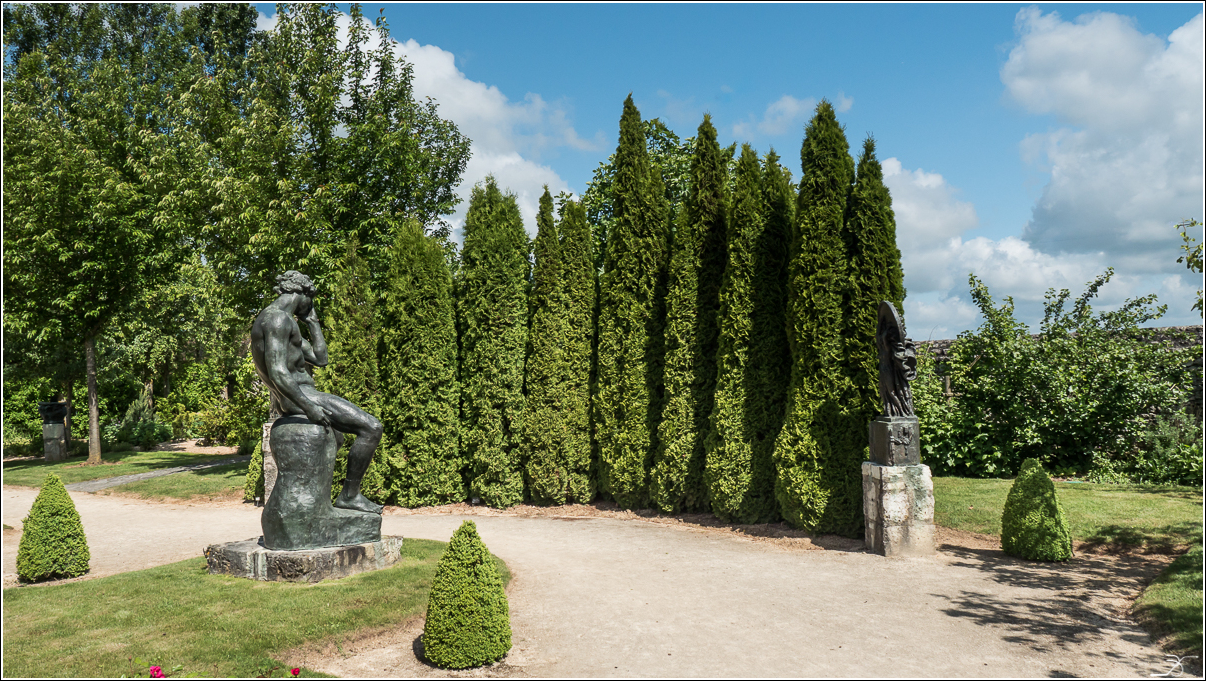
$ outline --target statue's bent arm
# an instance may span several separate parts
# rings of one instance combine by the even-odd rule
[[[329,361],[326,344],[315,312],[312,308],[305,320],[309,329],[312,343],[303,337],[301,345],[304,359],[310,364],[317,367],[325,367]]]

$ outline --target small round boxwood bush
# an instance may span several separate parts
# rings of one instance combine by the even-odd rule
[[[1053,561],[1066,561],[1072,556],[1071,538],[1066,518],[1059,502],[1054,484],[1037,459],[1029,458],[1023,462],[1021,469],[1008,494],[1002,517],[1002,548],[1006,553],[1030,560]]]
[[[508,652],[512,645],[508,603],[501,577],[489,552],[477,533],[475,524],[467,519],[454,534],[446,551],[438,564],[432,584],[423,638],[424,656],[432,663],[442,668],[459,669],[479,666],[499,660]]]
[[[17,558],[17,573],[22,581],[31,582],[60,577],[74,577],[84,574],[89,568],[90,554],[80,517],[60,478],[52,473],[45,478],[41,490],[24,522]]]

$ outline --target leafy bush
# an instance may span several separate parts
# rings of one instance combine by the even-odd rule
[[[1140,439],[1140,444],[1135,457],[1124,469],[1131,481],[1138,483],[1197,485],[1201,484],[1203,471],[1203,434],[1201,425],[1183,412],[1175,412],[1156,418]]]
[[[1026,325],[1015,320],[1013,300],[996,308],[986,286],[970,276],[971,294],[985,320],[979,330],[962,333],[952,345],[944,376],[938,375],[932,358],[921,352],[919,377],[914,386],[915,404],[921,421],[923,457],[936,474],[975,477],[1005,476],[1017,471],[1024,458],[1036,458],[1059,475],[1086,472],[1102,457],[1117,461],[1131,457],[1147,428],[1148,413],[1173,413],[1185,403],[1193,379],[1184,368],[1195,350],[1175,350],[1170,342],[1153,342],[1151,331],[1138,325],[1161,317],[1167,307],[1154,307],[1155,295],[1125,301],[1119,309],[1094,315],[1089,303],[1113,273],[1108,269],[1065,311],[1070,292],[1048,290],[1040,334],[1032,337]],[[952,396],[943,395],[945,377],[949,377]]]
[[[244,502],[253,502],[258,498],[263,498],[265,482],[264,478],[263,461],[262,440],[257,442],[252,452],[252,457],[248,465],[243,498]]]
[[[23,529],[17,557],[18,576],[22,581],[31,582],[58,577],[76,577],[88,571],[90,554],[80,517],[60,478],[53,473],[47,475],[29,514],[23,521]]]
[[[426,658],[437,666],[455,669],[475,667],[501,659],[511,649],[511,633],[508,603],[501,577],[488,551],[477,533],[475,522],[466,520],[454,534],[444,555],[438,564],[431,588],[425,627],[422,639]]]
[[[1009,491],[1002,516],[1002,549],[1008,554],[1018,556],[1029,560],[1062,561],[1068,560],[1072,554],[1071,538],[1066,518],[1057,496],[1054,484],[1037,459],[1029,458],[1022,463],[1022,469]]]

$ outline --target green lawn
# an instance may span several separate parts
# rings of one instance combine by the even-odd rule
[[[233,457],[233,454],[214,455],[164,451],[140,452],[104,452],[101,465],[85,465],[82,459],[70,459],[62,462],[48,463],[43,460],[7,461],[3,463],[3,484],[33,487],[40,487],[47,473],[56,473],[65,484],[150,471],[160,469],[215,461]]]
[[[207,574],[204,559],[198,558],[156,568],[67,584],[4,589],[3,596],[4,647],[3,670],[4,677],[114,677],[146,674],[146,666],[136,666],[133,657],[166,670],[182,665],[175,677],[194,673],[205,676],[248,677],[286,672],[272,656],[308,642],[326,642],[363,628],[396,625],[425,610],[432,577],[446,543],[408,538],[402,548],[403,561],[392,568],[312,585],[255,581]],[[504,564],[495,558],[505,582],[511,578]]]
[[[1136,604],[1135,613],[1154,635],[1166,638],[1166,649],[1178,655],[1193,654],[1201,655],[1203,635],[1203,497],[1201,488],[1141,485],[1116,485],[1060,482],[1055,485],[1074,539],[1094,547],[1142,547],[1147,550],[1174,553],[1189,551],[1176,559],[1142,595]],[[948,478],[934,478],[935,521],[938,525],[999,536],[1001,515],[1012,480]]]
[[[142,498],[162,498],[189,499],[195,497],[227,496],[234,491],[242,492],[247,474],[248,463],[244,462],[172,474],[125,484],[102,491],[101,494],[116,492],[135,494]]]
[[[1174,486],[1120,485],[1057,482],[1056,489],[1074,540],[1095,545],[1146,546],[1149,550],[1168,551],[1184,550],[1186,546],[1201,541],[1203,498],[1201,489]],[[935,498],[935,522],[942,526],[994,535],[1000,535],[1003,507],[1013,480],[951,478],[937,477],[933,479]]]

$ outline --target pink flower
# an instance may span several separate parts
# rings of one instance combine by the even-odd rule
[[[165,678],[165,677],[160,666],[151,666],[149,670],[151,678]]]
[[[291,671],[292,675],[296,677],[297,676],[298,676],[300,672],[300,668],[293,668]]]

